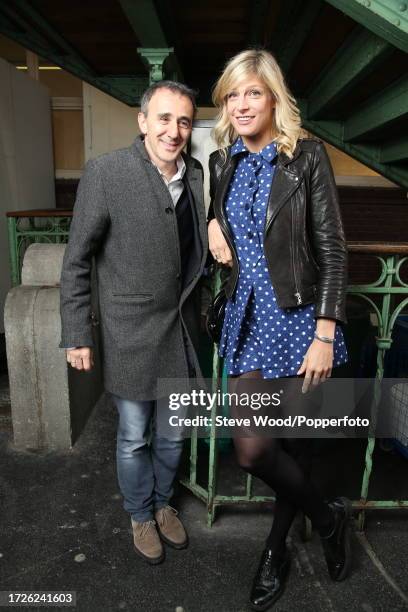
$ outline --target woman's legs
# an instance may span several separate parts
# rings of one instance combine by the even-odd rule
[[[320,533],[330,576],[337,581],[346,577],[350,563],[350,557],[348,527],[349,510],[347,500],[341,498],[328,505],[309,479],[311,459],[311,439],[279,439],[258,437],[241,437],[237,434],[233,439],[239,464],[248,472],[264,481],[275,491],[276,499],[273,524],[254,579],[250,597],[251,607],[256,610],[264,611],[276,602],[283,593],[289,569],[290,561],[286,548],[286,537],[298,509],[302,510],[311,520]],[[233,412],[241,416],[247,407],[239,405],[240,390],[248,396],[249,384],[241,379],[262,379],[261,371],[255,371],[230,379],[229,392],[237,394],[237,405],[231,407]],[[301,380],[295,377],[285,383],[285,400],[291,407],[299,398]],[[306,408],[308,415],[313,409],[313,405]],[[249,432],[241,431],[243,436]]]
[[[280,554],[285,544],[287,535],[297,513],[298,509],[297,505],[291,502],[283,496],[277,494],[274,509],[274,517],[271,529],[267,539],[267,546]],[[293,456],[307,478],[309,478],[311,469],[311,450],[310,439],[294,439],[290,440],[280,440],[283,446],[289,454]]]
[[[310,455],[307,448],[309,444],[309,440],[289,440],[255,437],[246,438],[242,437],[234,437],[234,443],[238,461],[243,469],[262,480],[272,488],[276,495],[276,501],[273,525],[267,541],[268,547],[272,548],[278,554],[284,550],[286,537],[298,509],[302,510],[312,521],[321,534],[329,534],[333,528],[334,521],[333,512],[309,479],[308,475],[310,460]],[[239,394],[239,382],[243,379],[262,379],[262,373],[258,370],[232,379],[230,389]]]

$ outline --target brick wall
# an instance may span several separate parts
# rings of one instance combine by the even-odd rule
[[[339,194],[347,241],[408,242],[408,201],[406,192],[398,188],[375,188],[339,187]],[[349,273],[350,283],[367,283],[376,279],[380,272],[380,264],[372,256],[351,254],[350,259]],[[408,282],[408,265],[404,264],[402,270],[402,276],[405,282]]]

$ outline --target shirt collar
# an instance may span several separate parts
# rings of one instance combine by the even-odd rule
[[[167,178],[161,171],[156,165],[156,167],[163,178],[167,184],[169,184],[182,179],[186,171],[186,165],[182,156],[179,156],[176,161],[177,169],[177,171],[175,175],[169,180]]]
[[[263,157],[266,161],[270,163],[273,161],[277,154],[277,147],[276,142],[271,142],[259,152],[259,155]]]
[[[238,137],[234,143],[231,148],[231,157],[238,154],[242,153],[246,153],[255,157],[261,156],[264,159],[269,162],[269,163],[273,161],[277,154],[277,147],[276,142],[272,142],[267,145],[258,153],[250,153],[247,148],[243,142],[241,137]]]
[[[241,137],[238,137],[236,141],[233,144],[231,148],[231,157],[240,153],[248,153],[248,149],[247,148],[243,142]]]

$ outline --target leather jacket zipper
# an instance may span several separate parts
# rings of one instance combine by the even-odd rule
[[[295,291],[294,295],[297,301],[297,305],[302,305],[302,298],[299,289],[298,281],[297,277],[295,257],[294,255],[295,251],[294,232],[296,236],[296,223],[297,221],[296,210],[291,212],[294,218],[292,218],[291,231],[291,246],[292,264],[294,277],[295,287],[296,291]]]

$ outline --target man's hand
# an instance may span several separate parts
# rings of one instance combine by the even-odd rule
[[[81,370],[89,371],[93,368],[94,364],[93,353],[93,349],[89,347],[79,347],[81,348],[67,349],[66,354],[67,361],[74,369]]]
[[[208,223],[208,228],[209,248],[214,258],[217,262],[232,267],[232,256],[231,251],[226,241],[218,223],[217,219],[213,219]]]
[[[309,389],[310,385],[314,387],[323,382],[331,376],[333,360],[333,345],[324,343],[319,340],[315,339],[310,346],[304,358],[300,369],[298,370],[297,375],[305,374],[302,389],[302,393],[306,393]]]

